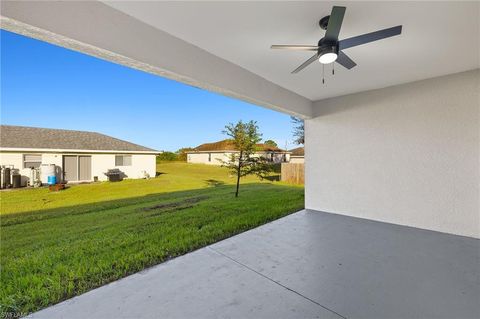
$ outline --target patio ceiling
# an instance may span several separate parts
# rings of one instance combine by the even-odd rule
[[[373,89],[479,68],[479,2],[344,2],[311,1],[307,2],[206,2],[153,2],[107,1],[109,5],[153,26],[246,69],[270,81],[313,101]],[[318,19],[329,14],[333,5],[343,5],[347,8],[339,39],[346,38],[398,25],[403,25],[403,35],[344,50],[359,65],[349,71],[337,64],[334,77],[330,76],[330,66],[326,67],[327,81],[323,86],[321,82],[322,67],[320,63],[315,63],[294,76],[290,72],[311,56],[311,52],[289,52],[269,49],[271,44],[316,44],[325,32],[318,27]]]
[[[480,3],[476,2],[299,2],[201,2],[78,1],[73,2],[41,1],[1,1],[2,28],[196,86],[304,118],[313,117],[313,101],[479,68],[479,27]],[[346,5],[347,11],[340,35],[341,39],[400,24],[404,26],[402,35],[346,50],[347,54],[359,64],[350,72],[337,65],[335,77],[329,74],[330,66],[326,66],[327,80],[326,85],[321,84],[321,66],[318,62],[294,76],[290,72],[309,57],[310,53],[273,51],[268,48],[272,44],[314,44],[323,34],[318,25],[318,19],[330,13],[332,5]]]

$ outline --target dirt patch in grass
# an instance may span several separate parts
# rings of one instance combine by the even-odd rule
[[[141,209],[142,211],[161,210],[165,210],[174,208],[182,209],[189,208],[195,206],[191,204],[196,204],[200,202],[209,198],[209,196],[199,196],[197,197],[189,198],[179,201],[168,203],[163,204],[159,204],[154,206],[145,207]]]

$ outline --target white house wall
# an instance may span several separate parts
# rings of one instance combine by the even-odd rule
[[[472,71],[316,102],[314,111],[317,117],[306,121],[306,207],[312,209],[473,237],[480,238],[479,175],[480,142],[479,119],[480,98],[479,94],[480,70]]]
[[[26,185],[29,179],[31,170],[27,168],[23,168],[23,164],[24,154],[28,153],[8,152],[0,152],[0,165],[6,165],[10,166],[13,165],[13,168],[18,169],[21,176],[21,184]],[[58,181],[62,180],[62,154],[56,153],[43,153],[42,156],[42,164],[54,164],[57,166],[56,175]],[[42,153],[30,153],[33,154],[40,154]]]
[[[187,153],[187,163],[194,163],[212,165],[218,165],[218,166],[222,165],[222,161],[226,161],[226,162],[230,161],[231,153],[226,153],[214,152],[210,153],[211,155],[211,161],[209,161],[209,152],[203,153]],[[280,163],[284,161],[284,154],[286,157],[286,161],[288,162],[290,158],[289,154],[278,153],[274,154],[273,163]],[[257,157],[262,156],[268,159],[272,158],[271,157],[270,153],[255,153],[252,157]]]
[[[143,171],[146,171],[151,177],[155,177],[156,171],[156,155],[132,155],[132,165],[128,166],[115,166],[115,154],[92,154],[92,177],[97,176],[99,181],[103,181],[107,180],[107,176],[104,174],[110,169],[117,168],[125,174],[127,178],[143,178]]]
[[[187,162],[190,163],[194,163],[212,165],[222,165],[222,161],[229,161],[230,159],[230,154],[232,153],[211,153],[211,161],[207,160],[209,159],[209,153],[190,153],[188,154],[187,155]]]
[[[0,153],[0,165],[11,165],[15,167],[13,168],[21,169],[23,166],[23,154],[19,153],[2,153],[4,152]]]
[[[147,172],[151,177],[155,177],[156,171],[156,156],[152,154],[132,154],[132,166],[115,166],[115,154],[81,154],[82,155],[90,155],[92,158],[92,181],[94,176],[98,176],[98,180],[102,181],[106,181],[108,177],[104,174],[109,169],[116,168],[120,169],[126,176],[126,178],[143,178],[144,176],[143,171]],[[30,175],[30,169],[23,169],[23,156],[28,153],[12,152],[0,152],[0,165],[13,165],[13,168],[19,169],[19,172],[22,176],[22,185],[26,185]],[[61,153],[42,153],[42,164],[55,164],[57,168],[56,171],[56,176],[58,181],[63,180],[62,172],[63,170],[63,155],[79,155],[79,154]],[[30,153],[33,154],[41,154],[39,153]]]
[[[13,168],[18,169],[19,169],[19,172],[22,176],[21,181],[22,185],[26,185],[26,183],[28,180],[27,175],[28,177],[28,169],[23,169],[23,154],[17,153],[0,153],[0,165],[13,166]]]

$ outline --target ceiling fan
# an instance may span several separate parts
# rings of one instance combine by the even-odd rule
[[[373,32],[341,40],[338,39],[346,8],[347,7],[333,6],[331,14],[322,18],[319,22],[320,28],[326,31],[325,36],[318,41],[318,45],[272,45],[270,49],[280,49],[310,51],[317,51],[314,55],[290,73],[294,74],[299,72],[318,59],[319,63],[326,64],[336,62],[348,69],[355,67],[356,63],[345,54],[342,50],[386,38],[401,34],[402,29],[401,25]]]

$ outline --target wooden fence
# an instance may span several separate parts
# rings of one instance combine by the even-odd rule
[[[295,184],[304,184],[304,164],[302,163],[282,163],[281,166],[281,181],[282,181]]]

